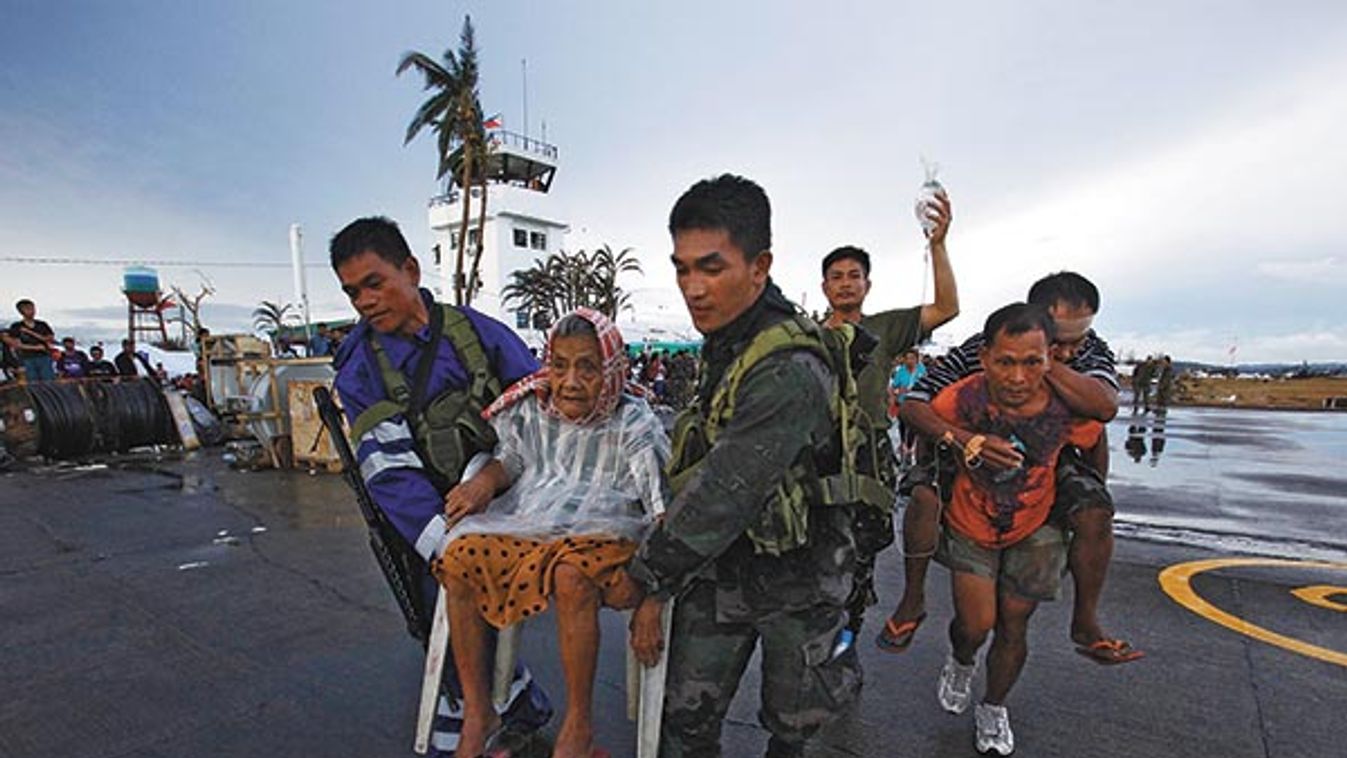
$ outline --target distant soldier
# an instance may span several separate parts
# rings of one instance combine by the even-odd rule
[[[1166,355],[1159,360],[1158,367],[1158,378],[1156,382],[1155,403],[1157,410],[1167,408],[1173,397],[1175,378],[1175,374],[1171,357]]]
[[[1133,414],[1137,413],[1139,408],[1145,411],[1150,411],[1150,389],[1154,376],[1156,365],[1155,360],[1148,356],[1145,360],[1137,364],[1134,368],[1131,380],[1133,395]]]

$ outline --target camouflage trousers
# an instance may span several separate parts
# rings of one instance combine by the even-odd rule
[[[854,644],[836,658],[831,653],[846,616],[842,607],[820,605],[802,611],[775,613],[748,622],[717,621],[714,582],[700,580],[676,602],[671,638],[668,673],[659,755],[663,758],[715,758],[721,755],[720,738],[724,719],[759,638],[762,642],[761,710],[758,717],[771,734],[767,756],[777,758],[801,755],[806,740],[853,703],[861,687],[862,674]]]

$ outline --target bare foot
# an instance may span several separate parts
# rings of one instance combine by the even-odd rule
[[[592,726],[588,724],[582,725],[576,724],[567,719],[563,723],[556,738],[551,758],[591,758],[594,751]]]
[[[1071,640],[1079,645],[1090,645],[1102,639],[1106,639],[1106,636],[1097,620],[1091,623],[1077,622],[1073,620],[1070,635]]]
[[[464,717],[460,734],[458,746],[454,754],[456,758],[476,758],[484,752],[489,739],[501,726],[501,720],[494,710],[488,707],[485,711],[478,713],[465,709]]]
[[[915,620],[923,616],[925,612],[924,605],[924,597],[915,593],[911,593],[911,597],[906,593],[900,601],[890,617],[899,622]]]

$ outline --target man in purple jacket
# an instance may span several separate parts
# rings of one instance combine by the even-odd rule
[[[445,546],[444,495],[463,470],[445,472],[412,431],[425,423],[427,408],[448,395],[475,391],[488,372],[492,387],[502,388],[537,369],[537,363],[519,337],[504,325],[467,307],[443,310],[428,290],[420,289],[420,267],[396,224],[385,217],[356,219],[331,239],[331,264],[360,319],[337,353],[335,386],[350,423],[361,474],[372,497],[401,535],[430,564]],[[503,724],[514,733],[534,732],[551,718],[552,706],[523,664],[518,666]],[[454,754],[460,737],[462,704],[458,696],[451,703],[442,698],[431,745],[446,756]],[[458,351],[462,343],[440,327],[446,314],[461,324],[472,346],[466,359]],[[447,691],[461,694],[451,659],[445,667]],[[429,573],[420,578],[428,596],[426,607],[434,607],[436,585]],[[426,371],[417,371],[426,355],[433,359]],[[467,370],[476,361],[482,362],[482,373]],[[392,410],[401,398],[408,400],[401,410]]]

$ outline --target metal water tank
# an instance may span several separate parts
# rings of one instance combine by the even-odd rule
[[[157,305],[159,298],[159,281],[157,273],[154,269],[142,266],[132,266],[126,268],[123,273],[123,291],[129,300],[139,306],[148,308]]]

